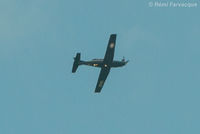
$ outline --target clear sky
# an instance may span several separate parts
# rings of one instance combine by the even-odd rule
[[[90,0],[1,0],[0,2],[0,134],[7,134],[124,134],[196,134],[200,133],[200,109],[199,105],[200,99],[200,14],[200,4],[195,8],[148,7],[149,0],[102,0],[100,1]],[[100,94],[94,94],[94,92],[100,69],[86,66],[80,66],[75,74],[71,73],[73,58],[77,52],[81,52],[81,60],[89,60],[95,58],[103,58],[105,53],[109,37],[113,33],[117,33],[117,41],[115,55],[115,60],[121,60],[123,56],[130,61],[127,65],[121,68],[112,69]]]

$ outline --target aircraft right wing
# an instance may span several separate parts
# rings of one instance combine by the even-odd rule
[[[96,93],[100,93],[103,86],[108,75],[110,71],[110,68],[108,67],[103,67],[100,72],[100,73],[96,87],[95,92]]]

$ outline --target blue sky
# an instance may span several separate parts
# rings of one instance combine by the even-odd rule
[[[87,134],[91,133],[100,134],[177,134],[200,133],[199,127],[200,121],[200,109],[199,105],[200,99],[200,71],[199,73],[200,64],[199,60],[200,54],[200,18],[199,14],[200,10],[199,5],[195,8],[168,8],[148,7],[148,1],[116,0],[105,1],[79,0],[74,1],[70,0],[36,0],[32,1],[28,0],[0,0],[0,7],[0,107],[0,133],[5,134],[75,134],[80,133]],[[117,33],[117,42],[115,54],[115,59],[120,60],[124,56],[131,61],[125,67],[121,68],[112,69],[108,77],[101,94],[94,94],[94,90],[100,70],[96,68],[84,66],[80,66],[75,74],[71,73],[73,58],[77,52],[81,52],[81,60],[89,60],[95,58],[103,58],[109,37],[113,33]]]

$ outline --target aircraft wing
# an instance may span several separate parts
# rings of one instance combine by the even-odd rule
[[[107,48],[106,53],[104,57],[104,62],[105,64],[109,64],[112,63],[114,55],[115,46],[116,42],[116,36],[118,35],[114,34],[111,34],[110,37]]]
[[[103,65],[104,64],[107,66],[103,66],[101,69],[97,84],[96,86],[95,93],[97,93],[101,92],[101,90],[109,73],[110,72],[110,68],[109,63],[110,65],[113,61],[114,56],[114,52],[116,40],[116,34],[111,34],[110,37],[107,48],[106,53],[104,57]]]
[[[101,91],[101,90],[109,73],[110,72],[110,68],[103,67],[100,72],[100,73],[96,87],[95,92],[96,93],[102,92]]]

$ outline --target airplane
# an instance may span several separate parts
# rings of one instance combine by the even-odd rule
[[[86,65],[96,67],[102,68],[101,69],[97,83],[95,90],[95,93],[100,93],[103,86],[109,73],[111,68],[114,67],[121,67],[125,65],[130,61],[128,59],[126,62],[124,56],[123,59],[121,61],[117,61],[113,60],[114,56],[115,47],[116,43],[116,34],[111,34],[108,42],[107,49],[105,54],[104,59],[94,59],[90,61],[86,61],[80,60],[81,54],[82,53],[77,53],[75,58],[74,56],[74,61],[72,69],[72,73],[75,73],[79,65]]]

